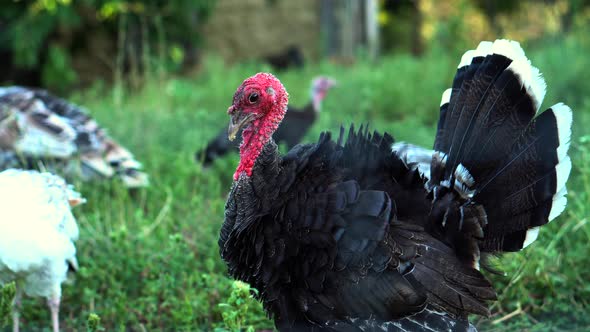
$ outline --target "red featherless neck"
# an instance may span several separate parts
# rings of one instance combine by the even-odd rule
[[[242,142],[240,146],[240,162],[234,174],[234,180],[238,180],[242,173],[249,177],[252,175],[252,171],[258,157],[277,129],[284,117],[286,113],[288,101],[288,94],[279,80],[271,74],[265,73],[259,73],[245,80],[235,93],[234,98],[234,102],[228,111],[230,114],[238,112],[245,116],[252,116],[253,120],[245,126],[242,132]],[[256,102],[252,102],[255,98]]]

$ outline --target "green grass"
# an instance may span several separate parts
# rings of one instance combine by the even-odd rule
[[[108,331],[184,331],[272,327],[257,303],[244,296],[243,288],[228,278],[218,254],[217,239],[223,216],[225,199],[238,158],[232,155],[218,161],[207,171],[194,162],[193,154],[228,123],[226,111],[234,91],[244,78],[267,68],[254,64],[226,67],[216,59],[208,59],[203,67],[207,70],[195,78],[172,78],[153,82],[142,90],[124,93],[119,106],[114,102],[118,92],[98,85],[72,98],[90,109],[95,117],[142,161],[153,185],[144,190],[129,192],[118,183],[75,183],[89,202],[75,210],[82,233],[77,245],[81,269],[71,284],[63,285],[61,319],[65,331],[85,331],[90,313],[100,315],[100,326]],[[571,37],[528,47],[526,52],[544,74],[548,84],[548,93],[543,106],[547,107],[559,101],[567,102],[574,110],[575,125],[571,151],[574,163],[568,207],[563,215],[542,230],[538,241],[524,252],[506,255],[496,262],[507,276],[490,276],[501,296],[493,306],[493,317],[476,321],[482,331],[526,331],[583,330],[590,327],[590,259],[589,255],[590,227],[588,220],[590,184],[590,140],[582,133],[590,123],[590,68],[587,58],[590,47],[582,38]],[[320,73],[335,76],[341,83],[327,98],[321,118],[306,138],[314,141],[322,130],[336,130],[342,125],[368,123],[375,129],[392,133],[396,138],[427,146],[432,145],[441,93],[449,86],[462,50],[437,49],[419,60],[401,55],[384,59],[375,64],[363,62],[349,68],[325,63],[309,66],[302,72],[288,72],[278,75],[289,91],[293,106],[306,103],[310,78]],[[24,330],[49,329],[49,313],[41,299],[24,299],[22,315]],[[492,322],[515,312],[513,316],[498,323]]]

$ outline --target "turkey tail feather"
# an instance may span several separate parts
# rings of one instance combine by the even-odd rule
[[[517,251],[527,246],[535,240],[540,227],[559,215],[566,206],[566,184],[571,168],[571,160],[567,154],[571,133],[572,113],[569,107],[560,103],[537,115],[545,93],[546,86],[538,69],[532,66],[517,41],[497,40],[493,42],[483,42],[474,50],[466,52],[459,65],[452,88],[443,93],[440,109],[440,115],[434,148],[440,156],[432,159],[430,187],[454,183],[469,202],[484,205],[487,216],[483,229],[483,238],[479,239],[479,249],[484,252]]]

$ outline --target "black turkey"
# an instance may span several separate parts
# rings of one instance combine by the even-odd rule
[[[261,73],[245,80],[236,92],[230,109],[230,136],[243,128],[240,160],[226,205],[225,218],[219,238],[220,253],[232,277],[249,283],[259,291],[258,296],[280,331],[474,331],[468,320],[468,314],[489,315],[489,302],[496,300],[496,292],[480,270],[480,261],[489,254],[522,250],[536,239],[540,227],[558,216],[566,206],[566,184],[571,168],[568,152],[572,118],[571,109],[561,103],[537,114],[545,93],[545,84],[538,70],[531,65],[517,42],[499,40],[483,43],[463,56],[451,88],[443,93],[438,127],[427,179],[413,163],[407,163],[392,151],[393,137],[351,127],[345,140],[343,129],[335,141],[329,132],[323,133],[316,144],[297,145],[284,156],[280,156],[272,137],[287,109],[288,95],[279,81],[270,74]]]
[[[263,57],[264,60],[269,64],[276,70],[299,69],[303,68],[305,61],[305,59],[301,48],[295,45],[291,45],[283,50],[274,54],[271,54]]]
[[[301,141],[309,129],[315,123],[321,109],[321,104],[328,91],[337,84],[334,79],[322,76],[319,76],[312,80],[310,91],[310,100],[308,104],[300,109],[290,106],[282,125],[274,134],[275,141],[281,143],[285,143],[289,150]],[[226,127],[212,140],[209,142],[205,149],[196,153],[194,158],[198,161],[202,161],[204,166],[208,166],[216,159],[232,151],[238,151],[239,147],[239,141],[229,141]],[[241,132],[236,134],[241,137]]]

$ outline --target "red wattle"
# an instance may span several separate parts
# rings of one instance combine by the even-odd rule
[[[283,119],[287,109],[289,95],[279,80],[270,73],[258,73],[244,81],[234,96],[234,105],[241,103],[245,87],[256,86],[261,90],[264,97],[267,98],[258,104],[258,109],[254,111],[258,115],[262,115],[262,117],[255,120],[246,128],[242,132],[243,139],[240,148],[240,162],[234,174],[234,178],[237,182],[242,173],[250,177],[256,161],[265,146],[269,141]],[[248,101],[250,106],[257,101]]]
[[[281,122],[286,112],[286,108],[281,105],[277,105],[280,107],[278,110],[269,112],[269,114],[262,118],[254,121],[249,127],[242,132],[243,140],[240,146],[240,162],[233,177],[236,182],[239,178],[240,174],[245,173],[249,178],[252,174],[252,170],[257,159],[264,147],[269,141]]]

